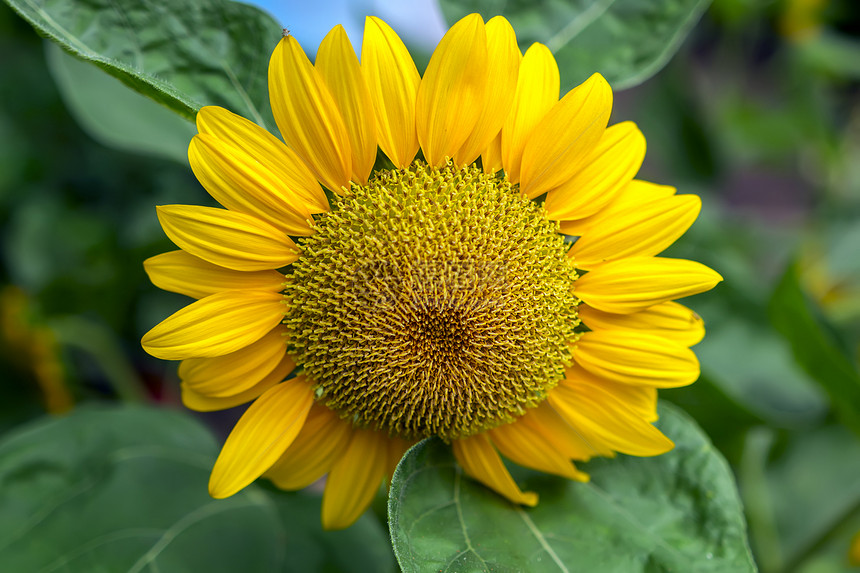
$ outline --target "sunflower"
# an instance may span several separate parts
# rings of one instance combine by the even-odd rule
[[[202,107],[189,151],[190,166],[203,186],[223,208],[173,205],[157,208],[163,231],[181,249],[148,259],[144,265],[154,285],[198,299],[154,327],[141,341],[146,351],[163,360],[178,360],[183,401],[191,410],[210,411],[252,402],[229,435],[214,466],[209,487],[214,498],[230,497],[262,475],[286,491],[303,488],[327,475],[322,504],[322,523],[328,529],[346,528],[360,516],[408,447],[432,435],[450,444],[464,472],[514,503],[534,506],[539,497],[518,487],[501,459],[578,481],[589,479],[573,462],[621,453],[647,457],[668,451],[674,444],[656,428],[656,389],[689,385],[699,376],[699,364],[690,348],[705,335],[699,316],[672,300],[708,290],[722,278],[698,262],[655,257],[685,232],[700,212],[700,198],[634,178],[645,155],[645,139],[633,123],[607,126],[612,104],[612,89],[598,73],[559,99],[559,71],[547,47],[535,43],[522,55],[510,24],[500,16],[485,22],[475,13],[454,24],[437,46],[422,78],[394,30],[378,18],[367,18],[360,63],[342,27],[335,27],[323,41],[313,65],[288,33],[275,48],[269,67],[270,102],[283,142],[257,125],[220,107]]]

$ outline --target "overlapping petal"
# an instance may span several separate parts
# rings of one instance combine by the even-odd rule
[[[268,270],[245,272],[232,270],[212,264],[181,250],[176,250],[151,257],[144,261],[144,268],[152,283],[163,290],[182,294],[199,299],[215,293],[230,290],[264,290],[279,291],[283,289],[284,276],[276,271]]]
[[[364,429],[354,429],[349,444],[333,465],[328,476],[322,504],[322,521],[324,529],[333,530],[345,528],[352,524],[366,509],[379,489],[386,470],[388,458],[387,437],[381,433]]]
[[[296,365],[292,358],[287,355],[281,361],[270,373],[250,387],[240,392],[228,396],[216,397],[196,392],[185,382],[181,382],[181,397],[184,405],[192,410],[205,412],[228,409],[252,401],[277,384],[281,382],[294,370]]]
[[[405,168],[412,162],[419,148],[415,122],[415,103],[421,79],[416,67],[403,42],[385,22],[375,17],[366,17],[361,57],[361,70],[368,88],[376,118],[378,145],[397,168]]]
[[[344,188],[348,189],[352,170],[351,158],[352,154],[348,133],[334,99],[320,74],[310,62],[294,37],[288,36],[283,38],[274,51],[269,66],[269,87],[272,110],[279,129],[285,141],[304,161],[322,183],[331,190],[340,193]]]
[[[522,492],[513,479],[486,434],[477,434],[467,438],[452,441],[452,446],[456,459],[468,475],[515,503],[530,506],[536,506],[539,497],[533,492]]]
[[[366,184],[370,173],[376,159],[377,142],[376,129],[376,120],[370,93],[362,75],[358,59],[355,54],[343,26],[338,25],[331,30],[321,43],[317,53],[315,65],[334,99],[343,119],[350,142],[352,172],[353,178],[358,184]]]
[[[575,460],[586,461],[595,456],[613,457],[615,453],[601,444],[591,444],[557,412],[553,409],[549,402],[545,401],[536,407],[529,410],[522,417],[518,419],[517,423],[527,425],[553,445],[557,451],[569,458]]]
[[[352,427],[350,423],[340,419],[336,413],[322,405],[314,404],[300,433],[280,458],[264,475],[280,488],[286,490],[295,490],[304,488],[318,480],[329,471],[338,457],[348,445],[352,436]]]
[[[548,193],[545,203],[548,219],[553,220],[568,220],[584,218],[596,213],[611,202],[620,189],[630,182],[638,171],[644,158],[646,145],[644,137],[636,125],[631,122],[622,122],[606,129],[586,160],[583,167],[570,178]],[[536,190],[528,194],[535,197]]]
[[[574,220],[561,220],[560,225],[560,231],[568,235],[581,236],[593,229],[599,229],[606,222],[610,223],[618,214],[644,206],[653,201],[669,197],[675,194],[675,188],[634,179],[621,188],[615,195],[607,206],[591,216]]]
[[[676,241],[694,222],[701,208],[701,199],[694,195],[674,195],[624,210],[582,234],[568,253],[578,268],[589,269],[604,262],[632,256],[650,256],[657,255]]]
[[[577,392],[592,392],[591,387],[596,386],[609,393],[638,413],[645,421],[653,423],[658,419],[657,410],[657,388],[653,386],[628,384],[614,381],[598,376],[577,365],[566,369],[565,377],[559,384]]]
[[[268,390],[254,402],[242,416],[229,435],[214,465],[209,482],[210,495],[217,499],[228,497],[250,484],[272,466],[292,443],[303,426],[313,401],[313,388],[302,376],[280,384]]]
[[[579,317],[586,326],[593,330],[630,330],[656,334],[684,345],[691,346],[701,341],[705,333],[704,323],[701,317],[690,309],[678,303],[672,301],[656,305],[635,313],[627,314],[617,314],[600,311],[587,305],[579,305]]]
[[[228,209],[254,216],[288,235],[306,236],[314,233],[308,221],[311,217],[311,209],[298,194],[291,193],[275,173],[258,162],[256,158],[210,135],[199,134],[192,139],[188,153],[189,161],[195,176],[214,199]]]
[[[207,296],[181,309],[160,323],[143,336],[142,343],[144,350],[154,357],[166,360],[182,360],[190,358],[223,356],[252,344],[272,330],[283,319],[282,294],[270,291],[228,291]]]
[[[611,393],[598,386],[590,386],[586,392],[560,384],[548,395],[548,401],[586,440],[597,448],[599,444],[625,454],[637,456],[650,456],[659,455],[674,448],[673,442],[647,421],[636,411]]]
[[[397,466],[408,449],[413,446],[416,442],[415,440],[407,440],[394,436],[389,436],[387,455],[388,459],[386,469],[386,476],[392,477]]]
[[[594,74],[584,83],[570,91],[549,110],[534,128],[523,149],[520,176],[520,187],[524,195],[535,198],[565,183],[586,166],[589,157],[603,136],[612,109],[612,91],[605,79],[599,74]]]
[[[197,114],[197,126],[199,133],[209,135],[231,146],[239,149],[255,159],[264,167],[277,175],[283,187],[290,196],[297,195],[315,213],[327,211],[329,207],[326,197],[315,176],[296,153],[273,135],[258,125],[221,107],[213,106],[204,106]]]
[[[502,164],[508,179],[513,183],[519,182],[523,150],[528,139],[535,127],[551,108],[559,101],[560,77],[558,67],[552,54],[546,46],[535,43],[527,50],[519,67],[516,89],[510,113],[505,121],[501,134],[500,149]]]
[[[184,360],[179,367],[178,373],[181,380],[194,392],[213,397],[223,397],[238,394],[255,385],[273,371],[286,355],[285,335],[287,330],[281,324],[257,341],[245,347],[226,355],[212,358],[193,358]]]
[[[199,206],[170,205],[157,207],[158,218],[167,236],[184,251],[215,265],[238,271],[252,271],[269,270],[285,266],[297,260],[298,255],[293,241],[277,229],[253,216],[221,209]]]
[[[573,352],[574,362],[586,370],[598,376],[620,383],[668,388],[689,385],[698,378],[700,372],[699,363],[692,351],[684,345],[654,334],[625,330],[601,330],[584,333],[575,343]]]
[[[488,58],[486,71],[487,85],[484,102],[477,123],[469,136],[454,156],[455,164],[464,165],[472,162],[487,148],[490,143],[500,132],[509,112],[515,93],[521,56],[513,29],[505,18],[498,16],[488,21],[485,28],[488,42],[488,54],[493,56]]]
[[[678,259],[647,257],[632,257],[605,263],[577,280],[575,287],[575,294],[588,305],[606,312],[626,314],[640,311],[657,304],[709,290],[723,279],[719,274],[699,262]]]
[[[489,144],[487,148],[483,152],[481,156],[482,162],[482,167],[485,173],[493,174],[503,169],[501,151],[501,131]]]
[[[488,63],[487,36],[484,22],[478,14],[472,14],[462,19],[452,26],[442,39],[433,54],[419,86],[416,102],[416,125],[418,138],[426,160],[432,166],[439,166],[449,157],[453,157],[475,128],[482,114],[486,101],[488,84],[486,71]]]
[[[521,466],[557,475],[578,481],[587,481],[589,477],[585,473],[578,471],[570,460],[557,449],[539,432],[530,426],[519,421],[503,425],[493,429],[489,433],[492,442],[504,456]]]

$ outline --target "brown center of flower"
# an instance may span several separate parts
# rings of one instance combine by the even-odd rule
[[[285,321],[292,350],[316,386],[318,399],[359,426],[383,430],[410,439],[437,435],[446,440],[458,439],[507,423],[539,404],[562,376],[577,321],[576,301],[572,294],[576,274],[566,259],[564,241],[539,205],[525,198],[504,178],[488,175],[473,167],[429,167],[419,161],[406,170],[379,171],[367,186],[356,186],[317,221],[316,233],[300,242],[302,254],[287,277]]]

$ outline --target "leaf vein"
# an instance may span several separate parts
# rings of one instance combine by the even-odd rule
[[[222,500],[213,500],[180,519],[165,531],[146,553],[139,558],[129,569],[127,573],[139,573],[147,566],[152,564],[158,557],[170,544],[177,537],[192,526],[206,519],[224,512],[256,505],[253,501],[245,501],[240,504],[226,503]]]
[[[591,25],[615,3],[615,0],[600,0],[592,4],[546,41],[546,45],[550,50],[554,54],[574,39],[584,30]]]
[[[547,539],[534,523],[526,512],[526,511],[519,507],[516,507],[516,511],[525,523],[532,534],[537,540],[545,552],[548,554],[563,573],[570,573],[569,569],[564,564],[556,552],[551,547]]]
[[[47,23],[55,29],[67,42],[78,50],[85,53],[91,57],[96,57],[97,53],[81,41],[68,30],[51,17],[50,14],[32,0],[25,0],[26,4],[35,12]]]

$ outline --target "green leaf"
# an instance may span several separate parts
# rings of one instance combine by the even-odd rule
[[[54,44],[46,44],[47,63],[66,105],[77,121],[94,139],[107,146],[127,151],[168,158],[187,166],[188,144],[197,131],[192,124],[163,106],[129,89],[116,79],[103,71],[64,52]]]
[[[860,518],[860,459],[860,439],[843,427],[833,425],[800,432],[776,457],[772,455],[766,476],[766,486],[774,507],[774,516],[781,542],[784,563],[798,564],[825,549],[831,536],[838,536],[843,522],[854,522],[855,526],[847,528],[848,539],[860,529],[856,524]],[[845,538],[839,557],[838,563],[843,560],[847,542]]]
[[[225,0],[153,0],[143,3],[133,0],[5,0],[11,7],[37,30],[80,59],[92,62],[130,87],[192,121],[199,107],[206,105],[221,105],[272,130],[274,125],[268,106],[267,77],[268,58],[281,36],[281,27],[267,14],[255,7]]]
[[[367,511],[352,527],[339,531],[323,531],[320,518],[321,496],[307,493],[290,493],[272,489],[276,510],[281,514],[285,532],[285,553],[290,556],[290,570],[297,573],[319,571],[336,571],[342,573],[375,573],[394,572],[396,568],[387,533],[376,516]]]
[[[619,456],[615,459],[598,459],[581,466],[592,475],[591,483],[583,484],[534,473],[524,484],[541,495],[540,503],[532,510],[513,505],[464,475],[445,444],[437,440],[423,441],[409,451],[393,476],[389,505],[389,521],[395,552],[404,571],[599,571],[603,572],[666,571],[723,571],[742,572],[755,570],[746,541],[742,511],[731,472],[725,462],[694,423],[678,409],[662,403],[660,428],[677,443],[674,451],[652,459]]]
[[[362,573],[392,571],[394,564],[386,534],[376,517],[368,513],[349,529],[334,533],[321,531],[319,496],[252,486],[225,500],[213,500],[208,494],[207,481],[218,448],[207,430],[189,417],[173,412],[141,407],[106,408],[81,407],[65,418],[39,420],[6,437],[0,444],[0,571],[105,571],[204,571],[208,572],[265,571],[288,573],[322,570]]]
[[[587,79],[592,73],[601,72],[615,89],[625,89],[642,83],[661,69],[674,54],[711,0],[657,0],[645,2],[634,0],[440,0],[442,12],[450,24],[470,13],[478,12],[486,19],[500,14],[506,17],[514,27],[521,47],[526,48],[534,42],[544,43],[555,55],[561,73],[563,93]]]
[[[806,373],[795,365],[791,348],[767,322],[757,323],[744,316],[733,316],[729,307],[724,317],[712,325],[708,323],[708,332],[704,341],[696,347],[696,353],[701,363],[702,371],[732,397],[771,424],[782,427],[788,427],[807,424],[825,416],[828,410],[827,399],[818,386]]]
[[[266,495],[254,488],[225,500],[214,500],[208,496],[207,483],[216,447],[207,431],[191,419],[175,413],[143,408],[102,409],[82,408],[63,418],[40,420],[7,437],[0,446],[0,571],[195,571],[278,571],[285,559],[279,538],[280,522]]]
[[[771,322],[790,344],[796,361],[810,376],[817,381],[830,397],[832,406],[843,424],[860,435],[860,373],[855,365],[817,309],[804,293],[800,284],[797,268],[791,264],[773,293],[769,307]]]

